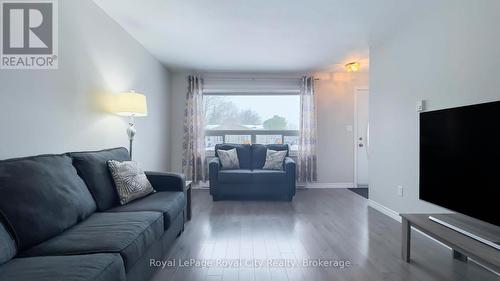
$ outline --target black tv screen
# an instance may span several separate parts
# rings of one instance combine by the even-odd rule
[[[420,113],[420,199],[495,225],[500,226],[500,102],[487,103]]]

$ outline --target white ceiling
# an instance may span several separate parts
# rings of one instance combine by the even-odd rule
[[[204,71],[280,72],[325,71],[336,71],[345,63],[356,60],[360,60],[364,69],[368,68],[368,51],[370,45],[383,40],[409,19],[416,16],[430,0],[178,0],[94,0],[98,5],[155,56],[168,67]]]

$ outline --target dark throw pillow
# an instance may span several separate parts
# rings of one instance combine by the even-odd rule
[[[71,159],[65,155],[47,155],[0,161],[0,211],[6,224],[17,242],[19,252],[53,237],[90,216],[96,209],[95,203],[83,180],[79,177]]]
[[[81,178],[83,179],[95,200],[98,210],[102,212],[119,205],[119,201],[113,179],[108,168],[107,161],[111,160],[122,161],[130,161],[129,153],[127,149],[123,148],[116,148],[99,151],[79,152],[69,153],[73,160],[73,164],[76,168]]]

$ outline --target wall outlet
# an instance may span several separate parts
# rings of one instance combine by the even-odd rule
[[[397,192],[398,196],[403,197],[403,186],[399,185],[401,186],[397,186]]]

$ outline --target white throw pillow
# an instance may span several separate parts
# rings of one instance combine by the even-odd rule
[[[135,161],[124,161],[122,162],[110,160],[107,163],[115,184],[119,199],[120,199],[120,204],[123,205],[134,200],[144,197],[149,194],[155,192],[155,191],[144,172]]]
[[[268,170],[283,170],[283,162],[286,156],[288,150],[278,151],[267,149],[266,156],[266,160],[263,169]]]
[[[226,150],[217,150],[218,155],[222,165],[222,170],[229,169],[239,169],[240,167],[236,148],[232,148],[234,149]]]

